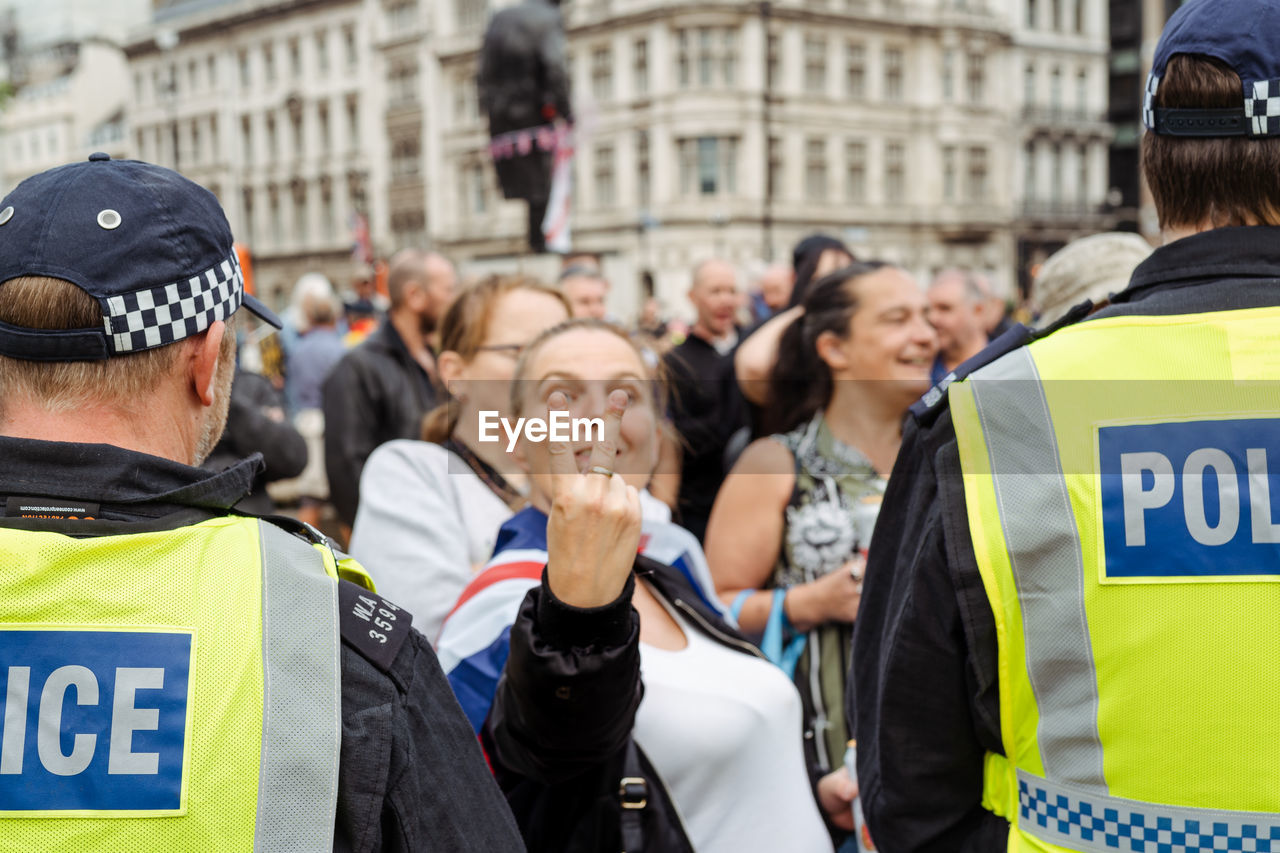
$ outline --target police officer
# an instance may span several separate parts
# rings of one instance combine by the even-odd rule
[[[94,153],[88,160],[30,177],[0,202],[0,566],[0,850],[328,851],[522,849],[517,830],[428,644],[411,626],[411,615],[377,595],[361,569],[332,550],[321,535],[233,513],[260,463],[259,455],[216,474],[196,468],[223,430],[234,364],[234,327],[240,306],[278,327],[276,316],[245,292],[227,221],[213,194],[169,170]]]
[[[958,372],[962,381],[933,391],[912,411],[875,534],[855,636],[852,702],[863,807],[873,839],[885,851],[1104,850],[1143,851],[1280,850],[1280,622],[1280,512],[1280,393],[1280,41],[1280,3],[1275,0],[1190,0],[1171,17],[1156,51],[1144,108],[1143,166],[1163,230],[1163,245],[1136,269],[1129,286],[1095,314],[1083,305],[1042,335],[1015,329]]]

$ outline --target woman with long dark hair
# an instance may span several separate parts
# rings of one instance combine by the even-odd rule
[[[878,506],[901,441],[901,424],[908,408],[929,386],[929,368],[937,349],[935,334],[925,319],[925,297],[918,286],[902,269],[876,262],[849,265],[814,282],[805,293],[800,314],[783,333],[768,388],[766,408],[774,434],[750,444],[722,486],[711,515],[705,546],[718,593],[732,608],[743,631],[779,642],[774,656],[793,672],[804,701],[812,772],[826,772],[840,763],[848,736],[842,712],[850,633],[860,598],[862,558]]]

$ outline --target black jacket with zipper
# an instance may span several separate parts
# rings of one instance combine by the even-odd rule
[[[631,603],[635,580],[633,575],[617,600],[599,608],[581,610],[561,602],[551,593],[544,570],[541,586],[528,592],[510,634],[510,654],[481,735],[495,774],[508,799],[530,851],[565,853],[693,851],[667,790],[631,737],[643,687],[640,676],[639,618]],[[648,582],[652,591],[684,616],[689,625],[734,651],[760,656],[759,650],[703,603],[679,570],[638,555],[634,572]],[[645,780],[644,786],[633,786],[629,806],[646,799],[644,808],[622,808],[621,779],[638,776]]]

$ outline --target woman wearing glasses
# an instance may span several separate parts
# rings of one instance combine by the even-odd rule
[[[492,275],[460,294],[448,309],[441,325],[440,373],[451,398],[424,418],[423,441],[399,440],[382,445],[370,456],[361,479],[361,502],[352,533],[350,552],[370,571],[382,593],[414,614],[414,625],[434,642],[447,612],[478,569],[490,558],[499,526],[525,502],[526,478],[508,459],[505,442],[479,441],[479,412],[490,411],[507,414],[510,382],[521,350],[541,332],[569,318],[568,306],[561,293],[528,277]]]

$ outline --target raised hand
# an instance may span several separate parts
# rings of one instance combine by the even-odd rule
[[[555,597],[570,605],[586,609],[601,606],[617,600],[633,567],[641,529],[641,511],[638,491],[612,473],[617,453],[622,419],[628,400],[626,392],[614,390],[607,399],[602,440],[593,444],[586,473],[579,472],[572,446],[567,442],[548,442],[550,471],[553,475],[552,504],[547,526],[548,581]],[[557,390],[548,399],[549,410],[567,409],[567,398]]]

